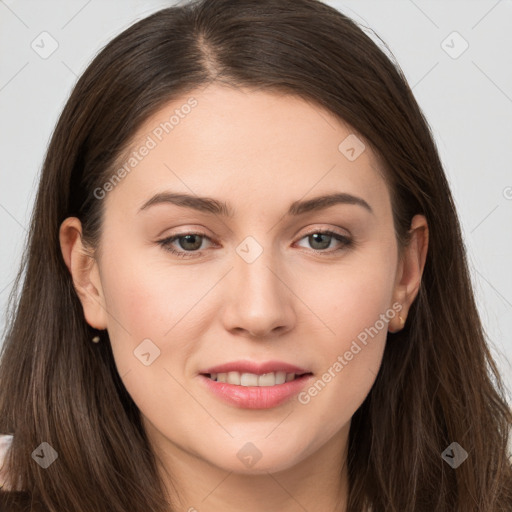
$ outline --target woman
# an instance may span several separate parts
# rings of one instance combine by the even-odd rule
[[[506,449],[512,420],[498,371],[488,349],[472,291],[459,224],[449,187],[427,124],[401,72],[352,20],[316,0],[210,0],[164,9],[133,25],[107,45],[80,78],[57,124],[43,167],[27,250],[17,282],[21,289],[3,348],[0,370],[0,432],[12,436],[5,458],[2,498],[5,510],[128,511],[308,510],[357,511],[512,511],[512,470]]]

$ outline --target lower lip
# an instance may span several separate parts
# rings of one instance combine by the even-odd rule
[[[299,393],[311,379],[314,375],[308,374],[289,382],[272,386],[244,386],[215,381],[204,375],[198,375],[211,392],[225,401],[230,404],[241,408],[252,409],[266,409],[278,406]]]

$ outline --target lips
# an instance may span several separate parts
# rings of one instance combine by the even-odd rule
[[[305,374],[288,382],[267,386],[254,386],[234,385],[230,383],[216,381],[204,375],[198,375],[200,384],[215,397],[228,405],[243,409],[270,409],[281,405],[289,401],[308,385],[314,378],[312,374]],[[284,371],[280,373],[284,376]]]
[[[245,409],[266,409],[276,407],[286,402],[299,393],[313,378],[313,374],[305,368],[281,361],[272,361],[260,362],[241,360],[217,365],[203,370],[198,374],[199,382],[214,395],[229,405]],[[254,379],[258,379],[257,385],[254,385]],[[264,383],[260,381],[264,378]]]
[[[261,375],[273,372],[278,372],[293,373],[297,375],[302,375],[308,373],[312,373],[307,369],[296,366],[285,362],[279,361],[253,362],[255,361],[240,360],[242,361],[234,361],[214,366],[200,371],[199,373],[203,375],[208,375],[214,373],[226,373],[230,372],[249,373],[257,375]]]

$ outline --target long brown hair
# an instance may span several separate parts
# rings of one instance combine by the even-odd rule
[[[379,156],[390,188],[396,237],[403,248],[413,215],[425,214],[429,227],[429,248],[420,289],[403,330],[388,338],[381,368],[370,393],[352,418],[348,451],[349,511],[510,512],[512,508],[512,468],[507,453],[512,414],[476,308],[458,217],[430,129],[400,69],[351,19],[318,0],[204,0],[166,8],[136,23],[107,44],[79,79],[58,121],[46,155],[21,268],[11,295],[7,329],[0,362],[0,432],[14,435],[7,462],[12,486],[20,492],[0,492],[2,499],[18,498],[21,510],[84,512],[162,512],[172,510],[172,502],[158,476],[155,456],[149,448],[139,412],[117,372],[109,342],[90,343],[97,332],[88,325],[59,246],[59,226],[69,216],[81,219],[86,243],[98,248],[104,201],[97,200],[93,192],[107,181],[138,128],[167,102],[218,80],[232,85],[296,95],[325,108],[353,127]],[[58,460],[45,470],[33,461],[30,454],[44,441],[58,453]],[[440,455],[454,441],[467,450],[468,458],[454,470]]]

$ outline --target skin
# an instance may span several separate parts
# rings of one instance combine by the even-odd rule
[[[390,195],[376,157],[368,147],[352,162],[337,147],[353,131],[329,112],[294,96],[232,88],[215,84],[166,105],[141,128],[134,138],[133,149],[192,96],[199,103],[106,197],[101,256],[93,260],[81,241],[81,221],[70,217],[61,224],[60,237],[63,257],[71,273],[88,323],[98,329],[108,329],[116,364],[126,388],[141,411],[152,447],[161,459],[162,476],[174,496],[166,469],[179,493],[179,510],[207,512],[279,510],[285,512],[309,510],[345,511],[347,491],[346,452],[351,417],[367,396],[378,372],[388,334],[403,328],[397,315],[305,405],[294,398],[277,407],[264,410],[241,409],[223,402],[204,388],[197,374],[210,366],[239,359],[285,361],[310,370],[319,379],[348,349],[360,333],[374,324],[395,303],[401,304],[403,320],[418,292],[428,247],[428,228],[424,216],[416,215],[411,222],[412,240],[400,258],[393,227]],[[168,190],[212,197],[228,202],[236,213],[232,219],[168,204],[159,204],[138,212],[141,206],[156,193]],[[336,191],[349,193],[367,200],[374,214],[355,204],[340,204],[296,217],[285,217],[290,202]],[[206,234],[196,245],[183,239],[174,241],[171,247],[193,255],[187,259],[169,253],[156,242],[177,233],[184,234],[198,231]],[[235,250],[248,235],[256,239],[264,252],[249,265]],[[132,353],[147,337],[159,348],[161,355],[146,367]],[[350,247],[327,237],[323,246],[306,235],[326,228],[355,240]],[[248,441],[260,451],[262,457],[249,468],[236,455]]]

